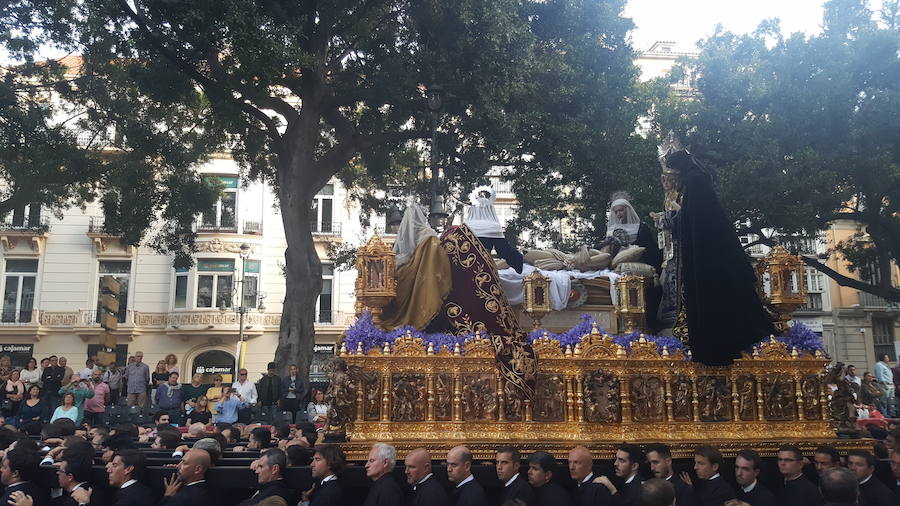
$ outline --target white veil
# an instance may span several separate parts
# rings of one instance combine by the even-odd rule
[[[607,237],[613,237],[615,231],[620,229],[627,233],[629,244],[633,244],[637,238],[638,230],[640,226],[640,220],[635,210],[628,200],[623,198],[616,198],[610,205],[607,216]],[[626,209],[626,216],[624,220],[620,220],[612,210],[618,206],[624,206]]]
[[[493,189],[488,186],[482,186],[475,189],[470,195],[470,201],[472,205],[468,209],[464,224],[467,225],[476,237],[497,238],[504,238],[503,230],[495,211],[494,206],[496,195]],[[483,192],[488,192],[490,196],[486,197],[479,195]]]
[[[437,237],[436,231],[431,228],[428,222],[426,213],[420,205],[410,200],[405,210],[403,218],[399,228],[396,240],[393,249],[396,254],[395,265],[399,267],[411,260],[418,245],[423,241],[431,237]]]

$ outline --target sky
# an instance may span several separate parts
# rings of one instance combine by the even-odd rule
[[[637,26],[632,33],[633,45],[637,50],[646,50],[654,42],[660,40],[676,41],[678,49],[693,50],[696,41],[712,34],[716,25],[721,23],[727,30],[737,33],[752,32],[760,22],[768,18],[780,18],[783,33],[803,32],[809,34],[820,33],[824,0],[629,0],[625,9],[625,15],[633,20]]]

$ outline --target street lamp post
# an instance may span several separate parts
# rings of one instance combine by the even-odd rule
[[[429,224],[438,231],[443,228],[444,222],[448,216],[444,205],[443,198],[439,193],[440,179],[440,170],[437,163],[437,148],[436,150],[438,116],[443,107],[444,91],[440,85],[433,85],[428,87],[426,94],[426,104],[429,111],[432,125],[432,129],[430,163],[432,172],[431,177],[431,199],[428,218],[429,218]]]
[[[246,243],[242,243],[240,246],[241,270],[241,276],[238,282],[240,286],[239,304],[237,310],[239,317],[239,340],[237,358],[237,369],[244,368],[245,341],[244,340],[244,325],[245,315],[248,309],[245,305],[245,264],[250,252],[251,247]]]

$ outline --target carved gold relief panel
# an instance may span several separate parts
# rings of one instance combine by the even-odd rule
[[[620,396],[620,390],[619,381],[611,374],[599,370],[584,375],[584,420],[592,423],[615,423],[621,421]]]
[[[633,420],[640,422],[648,422],[665,421],[664,382],[658,377],[646,375],[631,378],[630,383],[630,390]]]
[[[795,396],[794,383],[792,379],[786,375],[782,374],[773,374],[762,379],[764,406],[764,413],[766,420],[775,421],[794,420],[795,408]]]
[[[750,375],[741,375],[736,380],[736,389],[738,398],[737,407],[737,412],[735,418],[742,421],[751,421],[756,420],[757,414],[757,407],[756,384],[754,378]]]
[[[547,374],[537,374],[537,379],[533,413],[533,417],[535,421],[565,421],[566,390],[565,381],[562,375],[553,373]]]
[[[693,387],[691,378],[684,375],[677,375],[672,377],[671,382],[673,406],[673,418],[677,421],[693,421]]]
[[[426,383],[424,374],[402,373],[392,374],[391,381],[392,397],[391,420],[408,422],[421,421],[425,420],[425,393]]]
[[[463,407],[462,417],[464,421],[491,421],[496,420],[497,408],[497,401],[496,376],[491,373],[471,373],[462,375],[463,385],[462,397]]]
[[[452,374],[447,373],[437,373],[435,377],[434,385],[435,399],[434,405],[435,419],[439,421],[448,421],[452,419],[452,403],[454,383]]]
[[[697,391],[698,405],[701,421],[711,422],[730,421],[731,389],[728,379],[724,376],[700,376],[697,381]]]

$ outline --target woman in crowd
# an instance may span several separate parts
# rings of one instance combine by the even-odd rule
[[[166,371],[169,373],[176,372],[180,372],[177,363],[177,358],[175,354],[170,353],[165,357]]]
[[[11,362],[11,359],[9,355],[3,355],[0,359],[0,382],[6,381],[9,377],[13,369]]]
[[[37,385],[32,385],[28,391],[28,398],[20,403],[17,415],[18,427],[26,432],[31,433],[29,427],[36,428],[39,433],[42,423],[47,418],[48,408],[41,399],[41,388]]]
[[[21,379],[25,386],[27,392],[32,385],[36,385],[40,383],[41,369],[38,367],[37,360],[33,357],[28,360],[26,368],[21,371]]]
[[[74,394],[70,392],[66,392],[63,397],[62,405],[56,408],[51,419],[51,423],[61,418],[68,418],[77,424],[76,425],[80,423],[79,416],[79,412],[78,408],[75,404],[75,398]]]
[[[208,402],[213,405],[217,402],[222,398],[222,385],[223,379],[221,375],[216,374],[213,378],[213,386],[209,387],[206,392],[206,397],[208,398]]]
[[[23,399],[26,391],[25,384],[20,380],[20,371],[14,368],[11,372],[4,389],[4,395],[3,416],[10,417],[18,412],[19,405]]]
[[[156,391],[159,386],[166,383],[169,377],[169,373],[167,370],[165,360],[159,360],[154,371],[151,376],[151,383],[153,387],[151,391],[151,405],[154,409],[156,405]]]
[[[208,396],[202,395],[195,401],[194,408],[187,416],[187,420],[186,425],[190,426],[191,424],[200,422],[208,425],[211,421],[212,414],[210,410]]]
[[[324,429],[325,424],[327,417],[329,406],[325,401],[325,396],[323,391],[318,389],[312,389],[312,399],[307,408],[308,418],[310,422],[314,424],[317,430]]]

